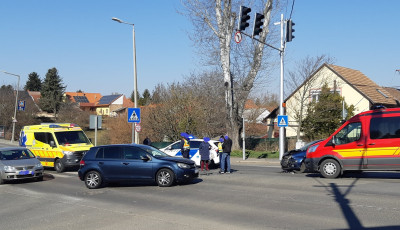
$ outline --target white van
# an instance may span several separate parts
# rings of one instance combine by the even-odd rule
[[[190,139],[190,147],[189,158],[194,161],[197,166],[200,166],[200,162],[199,147],[200,145],[203,141],[203,139]],[[210,140],[209,143],[211,145],[210,156],[210,165],[216,164],[215,165],[220,163],[220,160],[218,152],[218,145],[219,141],[214,140]],[[177,141],[173,143],[164,148],[161,148],[160,150],[171,156],[182,156],[181,150],[180,147],[180,142],[182,141]]]

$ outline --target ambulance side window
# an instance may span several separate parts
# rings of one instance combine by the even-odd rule
[[[336,145],[346,144],[349,143],[359,140],[361,136],[361,123],[357,122],[355,123],[351,123],[346,126],[341,130],[334,136],[334,140]]]
[[[377,118],[373,118],[371,119],[370,128],[370,139],[385,139],[400,138],[400,117],[381,117]]]
[[[52,133],[44,132],[38,132],[40,133],[35,132],[34,134],[34,138],[38,141],[48,144],[50,144],[50,141],[53,141],[54,143],[54,137],[53,139]]]

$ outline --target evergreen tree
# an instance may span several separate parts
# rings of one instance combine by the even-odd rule
[[[142,106],[150,104],[151,100],[151,95],[148,89],[145,89],[143,93],[142,97],[140,97],[138,101],[140,106]]]
[[[35,91],[39,91],[41,90],[42,82],[39,76],[36,72],[33,72],[29,74],[28,79],[24,88],[24,90]]]
[[[40,105],[41,109],[47,112],[53,112],[55,117],[62,103],[62,98],[66,87],[64,86],[56,68],[51,68],[53,69],[49,69],[42,85],[41,91]]]
[[[343,103],[342,105],[344,99],[336,92],[331,92],[330,88],[325,84],[322,88],[319,97],[319,101],[312,101],[308,107],[307,111],[307,115],[303,122],[301,129],[309,140],[322,139],[327,138],[331,134],[341,125],[342,117]],[[353,116],[354,106],[352,105],[348,107],[345,103],[345,108],[348,112],[346,120],[347,119]]]

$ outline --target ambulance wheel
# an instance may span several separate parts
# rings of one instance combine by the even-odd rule
[[[174,183],[175,177],[174,173],[169,169],[165,169],[165,168],[159,170],[156,175],[156,182],[159,187],[170,187]]]
[[[92,189],[96,189],[100,187],[101,187],[102,183],[102,178],[99,172],[95,171],[89,171],[89,172],[85,174],[84,181],[87,188]]]
[[[65,167],[61,160],[62,159],[57,159],[54,164],[54,167],[57,172],[57,173],[61,173],[65,171]]]
[[[336,178],[340,175],[341,171],[341,167],[339,163],[335,160],[333,159],[325,159],[320,166],[320,172],[323,177],[328,178]]]

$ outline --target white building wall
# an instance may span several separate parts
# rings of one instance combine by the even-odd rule
[[[296,114],[300,109],[301,105],[300,100],[301,96],[305,91],[306,99],[303,108],[303,120],[306,116],[307,106],[312,100],[310,93],[313,90],[320,90],[325,83],[333,90],[336,79],[336,90],[340,91],[341,96],[343,96],[345,101],[348,105],[354,105],[355,109],[354,113],[357,114],[361,112],[369,110],[369,101],[365,98],[356,90],[333,72],[327,67],[324,67],[318,72],[305,84],[294,94],[286,101],[286,114],[288,115],[289,127],[286,128],[286,137],[293,137],[297,135],[297,128],[298,123],[297,121]]]

